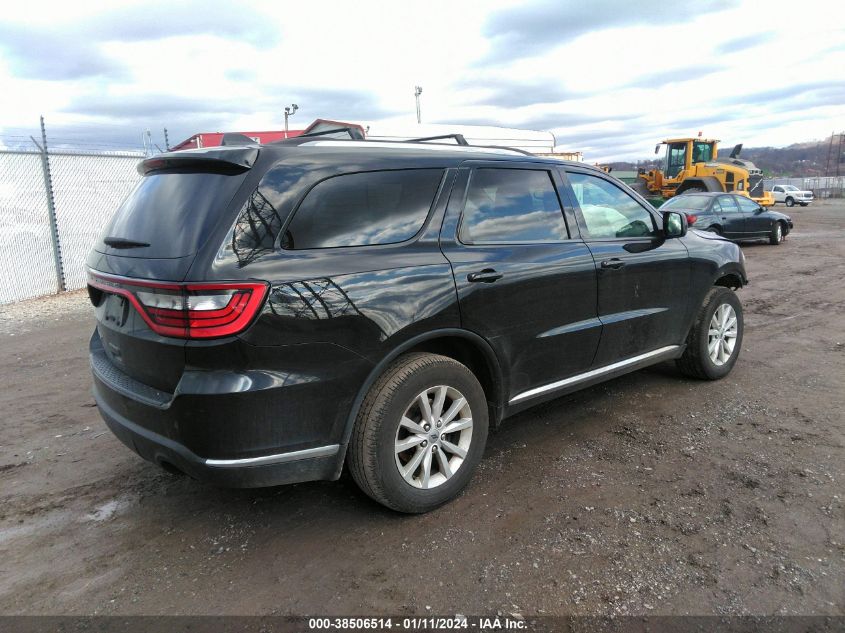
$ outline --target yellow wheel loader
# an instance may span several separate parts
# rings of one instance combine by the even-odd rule
[[[719,158],[718,153],[718,140],[699,138],[666,139],[656,146],[654,154],[658,154],[662,145],[666,146],[662,169],[639,170],[640,190],[645,189],[649,195],[667,198],[689,192],[707,192],[714,191],[731,192],[749,197],[763,206],[770,206],[775,203],[771,192],[764,192],[762,171],[750,161],[738,158],[743,144],[737,144],[727,158]]]

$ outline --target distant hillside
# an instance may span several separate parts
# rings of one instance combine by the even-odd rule
[[[768,176],[808,177],[813,176],[836,175],[835,161],[839,150],[838,143],[839,137],[834,135],[829,174],[825,172],[830,146],[830,137],[821,141],[812,141],[793,144],[782,148],[767,147],[743,148],[740,157],[752,161]],[[610,164],[616,170],[636,169],[638,164],[629,162],[619,162]],[[657,160],[650,159],[638,162],[639,167],[649,169],[659,164]],[[845,175],[845,153],[840,156],[839,175]],[[723,141],[720,145],[720,151],[729,151],[735,143]],[[844,140],[841,148],[845,152],[845,141]]]

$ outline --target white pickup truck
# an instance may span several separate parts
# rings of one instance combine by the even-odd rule
[[[783,203],[788,207],[792,207],[796,204],[800,204],[803,208],[812,202],[814,198],[813,192],[799,189],[792,185],[776,185],[772,187],[772,193],[776,204]]]

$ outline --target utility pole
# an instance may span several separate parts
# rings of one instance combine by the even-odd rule
[[[832,156],[833,143],[833,139],[835,134],[835,131],[831,133],[826,163],[825,172],[826,177],[830,175],[830,164]]]
[[[166,151],[169,151],[170,149],[168,133],[168,131],[166,127],[165,126],[163,130],[164,134],[165,146]]]
[[[288,121],[289,117],[293,115],[300,107],[294,103],[289,106],[284,108],[285,118],[285,139],[289,138],[288,137]]]
[[[415,86],[415,91],[414,91],[416,103],[416,111],[417,123],[420,124],[421,122],[420,96],[423,90],[421,86]]]

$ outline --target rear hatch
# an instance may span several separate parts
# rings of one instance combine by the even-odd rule
[[[259,153],[256,147],[232,147],[165,154],[142,162],[138,169],[144,176],[120,207],[96,243],[89,257],[89,294],[96,309],[97,331],[100,341],[96,353],[104,355],[111,364],[134,380],[160,390],[173,392],[184,370],[186,341],[190,339],[222,337],[234,334],[267,290],[262,283],[226,284],[181,283],[196,256],[221,223],[233,223],[236,214],[231,204]]]

